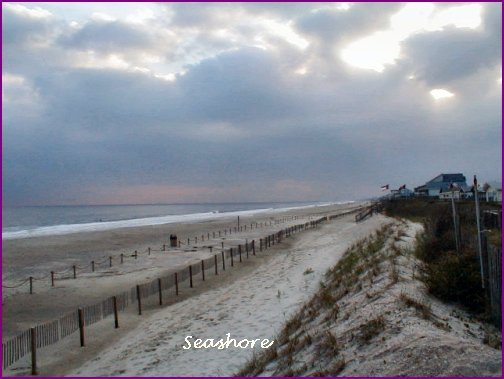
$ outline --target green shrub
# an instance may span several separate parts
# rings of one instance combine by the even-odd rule
[[[478,257],[473,250],[464,250],[459,253],[453,251],[445,252],[441,252],[439,257],[435,260],[426,265],[423,269],[423,279],[430,293],[445,301],[458,302],[470,311],[474,313],[481,313],[485,311],[485,297],[484,292],[481,287],[481,279],[479,261]]]
[[[421,279],[425,282],[430,293],[445,301],[457,302],[474,314],[481,314],[485,312],[486,305],[485,293],[481,286],[481,279],[479,257],[477,245],[477,234],[474,201],[457,201],[456,206],[460,224],[461,247],[460,252],[456,252],[454,227],[451,202],[443,202],[438,200],[417,198],[417,199],[386,201],[384,205],[385,212],[390,216],[401,217],[423,222],[425,232],[418,236],[415,254],[424,264],[421,271]],[[494,204],[480,203],[481,210],[496,208]],[[500,242],[500,238],[495,240]]]

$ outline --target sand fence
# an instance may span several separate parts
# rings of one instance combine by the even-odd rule
[[[167,276],[157,278],[149,282],[136,285],[129,290],[108,298],[98,303],[79,308],[56,319],[36,326],[24,331],[2,343],[2,364],[4,370],[11,366],[24,357],[31,354],[31,369],[32,375],[37,375],[37,349],[57,343],[61,340],[79,331],[80,346],[86,346],[86,327],[114,315],[114,327],[118,328],[120,323],[119,314],[132,306],[136,307],[140,316],[145,306],[163,305],[163,294],[179,296],[179,288],[194,288],[196,282],[202,283],[211,275],[217,276],[246,260],[268,249],[295,234],[316,227],[321,223],[353,213],[358,212],[362,209],[355,209],[350,211],[329,216],[325,216],[311,221],[294,225],[252,241],[225,249],[222,242],[221,250],[209,258],[203,259]],[[68,269],[58,273],[54,272],[36,280],[47,280],[50,276],[53,287],[56,279],[77,277],[77,269],[86,269],[75,265]],[[207,240],[212,235],[221,235],[244,230],[248,226],[244,225],[230,230],[206,233]],[[112,257],[100,262],[92,262],[90,270],[95,270],[98,265],[104,264],[112,265]],[[16,286],[30,284],[30,293],[32,293],[34,277],[29,278]],[[141,254],[149,254],[155,250],[149,248]],[[136,250],[131,256],[136,260],[139,254]],[[256,223],[249,226],[251,228],[264,226]],[[164,244],[159,251],[165,251],[166,247]],[[178,246],[184,243],[178,240]],[[121,254],[121,263],[125,256]],[[198,237],[192,239],[197,243]],[[206,235],[202,235],[203,241]]]

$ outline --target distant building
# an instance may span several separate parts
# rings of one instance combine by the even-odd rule
[[[409,197],[414,196],[414,192],[411,190],[407,188],[400,188],[402,189],[391,190],[391,197],[397,198],[398,197]]]
[[[482,187],[485,191],[485,200],[488,202],[502,202],[502,183],[496,182],[488,182]]]
[[[462,190],[458,189],[454,190],[448,190],[439,194],[439,199],[446,200],[451,199],[452,197],[457,200],[465,198],[465,194]]]
[[[423,196],[439,197],[441,193],[445,193],[449,190],[451,186],[455,186],[462,189],[467,188],[466,179],[464,175],[460,173],[454,174],[441,174],[437,176],[423,185],[415,188],[414,191],[416,195]]]
[[[465,199],[474,198],[473,194],[474,188],[474,186],[461,185],[461,186],[454,185],[450,188],[446,190],[441,190],[439,194],[439,199],[451,199],[452,197],[455,199]],[[479,195],[481,199],[481,192]]]

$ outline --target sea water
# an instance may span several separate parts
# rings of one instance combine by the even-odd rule
[[[281,202],[276,203],[221,203],[187,204],[126,205],[53,206],[7,207],[2,209],[2,240],[85,232],[100,231],[128,227],[132,227],[218,219],[227,217],[246,216],[274,211],[346,203],[344,202]]]

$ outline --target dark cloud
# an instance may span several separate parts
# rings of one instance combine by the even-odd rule
[[[336,44],[356,38],[365,36],[376,30],[388,28],[390,21],[390,17],[402,7],[402,4],[386,3],[355,3],[348,10],[344,11],[333,9],[324,9],[299,16],[296,21],[296,27],[300,32],[312,36],[324,43]]]
[[[19,46],[24,44],[36,42],[42,42],[48,38],[52,33],[55,27],[54,20],[49,17],[44,17],[36,18],[14,11],[11,7],[2,6],[2,44],[5,45],[15,44]]]
[[[439,85],[448,84],[458,79],[466,77],[483,68],[492,68],[501,61],[501,38],[485,32],[466,29],[453,29],[427,33],[410,38],[404,46],[404,54],[413,69],[416,76],[431,85]]]
[[[494,42],[499,18],[487,12],[482,30],[450,30],[419,35],[407,41],[405,58],[383,72],[343,69],[333,54],[330,59],[321,51],[388,25],[388,17],[398,6],[353,5],[349,11],[321,10],[308,15],[302,3],[286,10],[265,4],[222,5],[222,12],[215,12],[215,6],[170,4],[175,11],[172,28],[202,28],[193,34],[196,46],[186,42],[180,53],[208,48],[208,56],[185,66],[186,73],[169,82],[149,73],[115,69],[75,67],[71,58],[76,50],[91,49],[105,53],[124,50],[150,51],[160,44],[156,33],[121,22],[90,21],[72,34],[57,38],[55,45],[34,49],[17,43],[9,46],[3,74],[14,76],[4,93],[9,99],[3,103],[3,200],[8,204],[100,202],[100,196],[125,188],[141,188],[145,186],[174,186],[206,189],[208,201],[306,199],[348,199],[374,195],[379,186],[388,182],[415,186],[443,171],[461,171],[469,175],[475,172],[493,180],[501,171],[501,88],[496,81],[501,62]],[[271,15],[295,19],[294,30],[313,44],[304,51],[279,37],[264,36],[274,48],[265,50],[246,44],[222,51],[203,37],[208,24],[215,28],[228,13]],[[436,103],[428,93],[433,83],[449,85],[459,91],[449,102]],[[31,26],[20,27],[27,35],[13,38],[30,41]],[[311,71],[302,76],[294,71],[306,63]],[[406,80],[413,69],[420,80]],[[453,57],[461,61],[451,68]],[[248,24],[250,37],[256,30]],[[38,20],[22,20],[36,25]]]
[[[123,22],[119,21],[94,20],[88,22],[82,27],[75,30],[69,30],[57,40],[63,47],[84,50],[89,49],[105,53],[121,53],[128,50],[149,50],[155,47],[159,41],[144,28]]]

